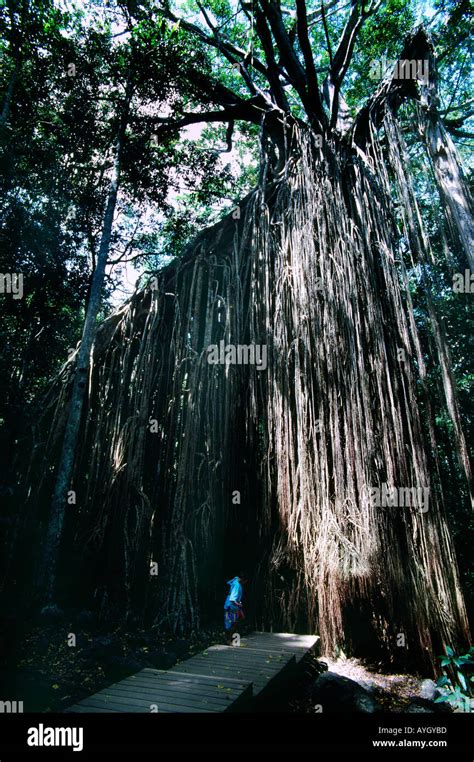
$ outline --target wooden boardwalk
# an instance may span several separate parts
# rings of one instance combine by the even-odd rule
[[[279,633],[255,633],[241,639],[240,646],[216,645],[166,671],[147,668],[108,687],[68,708],[65,712],[98,713],[103,712],[168,713],[250,711],[256,697],[263,699],[267,692],[276,690],[294,675],[298,665],[307,653],[315,649],[319,637]]]

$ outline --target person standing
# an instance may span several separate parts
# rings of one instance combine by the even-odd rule
[[[239,620],[245,618],[242,601],[243,595],[243,589],[244,575],[242,573],[227,582],[230,587],[230,589],[224,604],[224,625],[227,637],[227,641],[228,645],[232,645],[232,639],[233,635],[236,631]]]

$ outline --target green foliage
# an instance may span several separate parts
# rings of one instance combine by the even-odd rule
[[[441,695],[435,699],[435,703],[449,703],[453,708],[460,711],[469,712],[474,701],[474,647],[471,647],[467,653],[463,655],[456,655],[451,647],[445,646],[446,655],[439,657],[441,667],[443,672],[443,676],[437,680],[437,685],[441,692]]]
[[[351,74],[346,95],[347,101],[354,114],[369,95],[379,83],[370,78],[370,61],[395,60],[399,57],[401,44],[404,39],[414,29],[416,16],[415,11],[417,3],[413,0],[387,0],[376,14],[368,19],[361,29],[351,69]]]

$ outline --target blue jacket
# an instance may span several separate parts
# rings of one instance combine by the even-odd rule
[[[234,577],[233,579],[228,581],[227,584],[230,585],[230,590],[224,605],[224,609],[230,608],[232,604],[236,602],[241,603],[241,601],[243,590],[238,577]]]

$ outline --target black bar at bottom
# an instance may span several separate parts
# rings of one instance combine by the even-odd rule
[[[100,759],[114,752],[118,754],[142,752],[130,762],[137,762],[146,754],[157,754],[161,750],[182,749],[189,752],[194,747],[213,747],[217,750],[242,752],[260,747],[277,748],[284,753],[292,748],[305,747],[309,750],[329,752],[335,750],[349,751],[355,748],[374,759],[404,755],[427,760],[447,757],[461,762],[474,760],[474,714],[468,714],[312,714],[167,714],[152,713],[144,714],[0,714],[0,762],[23,759]],[[56,733],[60,727],[71,731]]]

